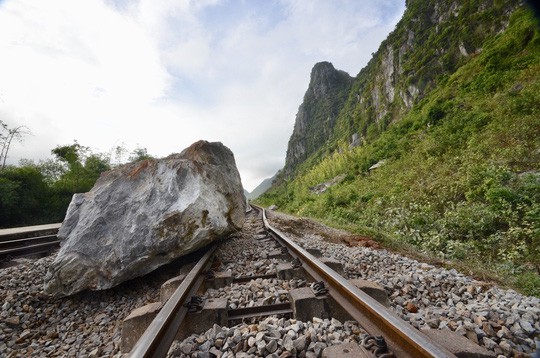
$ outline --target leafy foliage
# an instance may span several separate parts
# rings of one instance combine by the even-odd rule
[[[43,161],[37,164],[27,160],[22,160],[19,167],[8,166],[0,170],[0,227],[8,227],[56,222],[62,221],[74,193],[88,192],[99,177],[101,173],[111,169],[110,156],[100,153],[92,153],[89,148],[81,145],[75,141],[73,144],[58,146],[51,151],[55,158]],[[146,148],[137,147],[130,158],[132,161],[152,158],[148,154]]]

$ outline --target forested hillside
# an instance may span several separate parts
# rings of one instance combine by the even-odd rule
[[[477,266],[498,275],[511,277],[510,283],[528,293],[540,295],[540,115],[540,41],[538,21],[528,9],[514,1],[409,1],[403,18],[366,67],[356,77],[345,104],[340,108],[332,133],[309,158],[297,165],[290,179],[280,181],[258,201],[264,204],[276,204],[281,210],[322,219],[329,223],[377,237],[394,246],[405,246],[446,259],[475,262]],[[314,190],[320,183],[333,183],[325,190]]]

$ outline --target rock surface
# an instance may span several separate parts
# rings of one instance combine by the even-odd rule
[[[303,102],[299,108],[296,117],[294,129],[288,144],[285,166],[283,170],[285,177],[289,177],[293,174],[297,167],[301,163],[317,150],[322,143],[326,143],[332,136],[339,111],[347,99],[347,94],[350,90],[354,79],[343,71],[337,70],[330,62],[319,62],[313,67],[308,88],[304,96]]]
[[[65,296],[87,289],[96,290],[107,289],[129,279],[143,275],[176,258],[194,251],[221,237],[241,228],[244,222],[245,200],[239,175],[232,152],[222,144],[198,141],[179,154],[175,154],[163,159],[131,163],[102,174],[90,192],[74,195],[58,236],[62,241],[60,250],[46,276],[45,291],[55,296]]]

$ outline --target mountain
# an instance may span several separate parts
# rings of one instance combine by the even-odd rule
[[[409,245],[418,250],[449,259],[470,260],[487,269],[519,273],[512,279],[540,296],[540,249],[540,84],[540,40],[538,19],[520,2],[506,0],[488,1],[409,0],[403,17],[369,62],[352,81],[328,63],[315,65],[304,100],[299,109],[287,152],[286,166],[272,186],[258,201],[263,204],[275,204],[283,210],[316,218],[360,232],[373,234],[396,245]],[[326,74],[339,73],[340,81],[322,81],[326,86],[319,86],[321,66]],[[314,190],[323,184],[326,190]]]
[[[316,63],[312,70],[310,82],[297,114],[294,129],[288,144],[285,166],[283,172],[285,176],[290,177],[295,171],[298,165],[319,149],[320,145],[326,142],[332,135],[340,108],[344,105],[354,79],[343,71],[336,70],[332,64],[328,62]]]
[[[488,38],[503,31],[508,26],[509,16],[519,3],[515,1],[461,1],[409,0],[403,17],[394,30],[381,45],[368,64],[354,80],[345,72],[336,70],[330,62],[317,63],[312,70],[309,85],[297,114],[294,129],[288,144],[286,162],[283,172],[285,177],[291,177],[299,165],[307,160],[311,163],[337,149],[339,144],[347,143],[354,146],[377,137],[392,123],[400,120],[412,107],[450,74],[482,51],[482,45]]]
[[[274,177],[264,179],[250,194],[249,192],[249,199],[256,199],[265,192],[272,186],[272,183],[275,178],[277,174],[273,176]]]

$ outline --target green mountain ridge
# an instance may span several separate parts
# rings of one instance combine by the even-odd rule
[[[354,80],[331,128],[319,134],[319,140],[304,160],[289,161],[273,187],[258,200],[263,204],[276,204],[281,210],[300,215],[309,216],[362,233],[370,233],[395,245],[409,245],[417,250],[447,259],[478,262],[478,266],[512,277],[510,283],[528,293],[540,295],[540,130],[540,39],[538,23],[530,11],[516,1],[408,1],[404,16],[367,65]],[[320,194],[309,189],[327,181],[333,185]],[[372,171],[368,169],[382,159],[385,163]],[[311,123],[304,118],[304,127]]]
[[[272,182],[273,182],[277,174],[272,177],[264,179],[260,184],[249,193],[246,197],[250,199],[255,199],[257,198],[265,192],[272,186]]]

